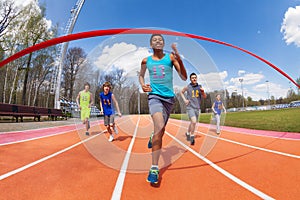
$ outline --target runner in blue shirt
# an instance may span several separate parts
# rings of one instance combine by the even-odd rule
[[[216,121],[217,126],[216,131],[217,134],[220,134],[220,118],[222,110],[224,110],[224,113],[226,113],[226,110],[224,105],[222,101],[221,102],[221,98],[220,94],[217,94],[216,96],[216,100],[214,102],[212,106],[212,109],[214,113]]]
[[[121,117],[122,116],[119,108],[118,103],[114,95],[110,90],[111,90],[111,85],[109,82],[105,82],[103,85],[103,93],[102,91],[99,95],[100,99],[100,112],[104,114],[104,124],[107,128],[108,133],[110,134],[109,139],[109,140],[111,143],[114,139],[111,128],[114,130],[115,134],[118,134],[118,131],[115,124],[114,119],[114,115],[115,113],[113,107],[113,103],[114,103],[117,109],[119,117]]]

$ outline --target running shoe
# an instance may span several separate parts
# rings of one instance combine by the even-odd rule
[[[195,139],[194,135],[192,136],[190,136],[190,144],[193,145],[195,144],[195,140],[194,137]]]
[[[187,141],[190,141],[190,134],[188,134],[187,132],[185,133]]]
[[[114,138],[111,134],[108,141],[111,142],[115,139]]]
[[[86,132],[86,136],[89,136],[89,132]]]
[[[152,140],[154,133],[155,132],[152,132],[148,142],[148,148],[151,149],[152,147]]]
[[[147,178],[147,182],[153,183],[156,184],[158,183],[159,175],[159,169],[155,167],[152,167],[149,171],[148,177]]]
[[[118,134],[118,130],[115,124],[114,129],[115,134]]]

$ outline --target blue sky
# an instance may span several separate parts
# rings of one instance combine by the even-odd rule
[[[284,71],[294,79],[300,78],[300,0],[189,0],[185,1],[173,0],[154,0],[150,1],[136,0],[86,0],[76,23],[73,33],[95,30],[117,28],[134,28],[155,27],[199,35],[223,41],[240,47],[258,55],[269,61]],[[224,86],[230,93],[236,90],[241,95],[241,85],[238,79],[243,78],[244,95],[252,97],[256,100],[267,98],[267,88],[269,87],[269,93],[277,98],[286,96],[287,92],[290,87],[296,88],[286,78],[264,63],[238,50],[217,44],[199,40],[194,42],[199,45],[199,51],[205,51],[215,65],[214,74],[203,74],[201,81],[213,79],[217,73]],[[39,0],[46,5],[46,18],[52,21],[52,24],[59,23],[60,28],[64,28],[70,16],[70,10],[78,0]],[[89,55],[106,37],[80,40],[71,42],[69,46],[81,46]],[[191,52],[179,48],[185,46],[178,43],[179,52],[187,58]],[[194,65],[201,74],[205,71],[203,63],[199,62]],[[213,91],[212,83],[206,83],[206,87]],[[124,40],[126,46],[133,40]],[[282,29],[283,24],[287,25]],[[193,69],[188,69],[189,73]]]

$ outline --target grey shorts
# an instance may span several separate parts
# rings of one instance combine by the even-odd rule
[[[153,95],[153,94],[148,96],[148,101],[150,114],[153,115],[158,112],[161,112],[163,115],[165,123],[166,124],[169,118],[171,112],[173,108],[175,102],[175,98],[174,97],[170,98],[165,98],[157,95]]]
[[[111,125],[114,124],[114,115],[105,115],[104,118],[104,125],[107,126],[111,124]]]
[[[200,114],[200,109],[193,108],[191,107],[187,107],[187,113],[190,120],[192,117],[196,117],[197,122]]]

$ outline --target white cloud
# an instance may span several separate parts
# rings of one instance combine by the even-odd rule
[[[237,77],[233,78],[230,79],[230,82],[236,86],[241,85],[240,79],[242,79],[242,84],[245,85],[251,85],[257,83],[261,81],[265,78],[263,74],[259,73],[255,74],[256,73],[247,73],[245,72],[244,76]]]
[[[282,85],[271,82],[266,82],[264,83],[263,83],[256,85],[251,89],[257,93],[262,94],[260,98],[265,99],[267,99],[268,97],[268,91],[269,93],[269,99],[272,96],[276,97],[274,98],[284,97],[286,96],[289,89],[290,88],[284,88]]]
[[[240,70],[239,69],[238,74],[240,77],[241,75],[246,73],[246,71],[244,70]]]
[[[201,84],[205,91],[206,92],[211,92],[217,90],[223,90],[225,87],[226,83],[224,83],[224,81],[227,77],[228,76],[227,71],[222,71],[224,72],[217,72],[204,74],[197,74],[198,78],[198,83]],[[189,78],[189,76],[187,81],[182,81],[177,74],[177,73],[174,69],[174,77],[173,81],[174,85],[174,90],[175,92],[179,91],[188,84],[190,83]]]
[[[244,76],[236,77],[231,78],[229,83],[231,83],[226,86],[227,91],[228,90],[229,94],[236,91],[239,95],[242,95],[242,91],[246,99],[249,95],[253,100],[266,99],[268,98],[268,91],[269,93],[269,99],[272,96],[276,97],[274,98],[285,97],[289,88],[284,88],[282,85],[271,82],[266,82],[265,77],[261,72],[259,73],[253,73],[245,72]],[[240,79],[243,79],[242,83],[243,85],[243,91],[242,89]]]
[[[202,84],[206,91],[211,91],[224,89],[225,84],[224,82],[228,75],[227,71],[222,71],[224,72],[214,72],[203,74],[198,75],[198,82]]]
[[[46,25],[47,23],[47,27],[49,30],[52,26],[52,21],[45,18],[44,18]]]
[[[232,92],[236,92],[240,95],[242,95],[242,91],[243,92],[245,98],[249,96],[251,96],[253,100],[258,100],[261,98],[265,99],[265,94],[258,92],[253,89],[256,85],[256,84],[260,84],[263,80],[264,82],[265,77],[261,72],[259,73],[250,73],[243,70],[239,70],[238,73],[239,76],[237,77],[233,77],[228,81],[226,80],[225,82],[226,84],[226,88],[228,91],[230,95]],[[242,83],[240,81],[242,78]],[[243,84],[243,90],[242,90],[242,86]]]
[[[296,6],[295,8],[290,7],[286,12],[284,17],[282,25],[280,30],[284,35],[283,39],[285,40],[288,45],[292,43],[293,43],[298,47],[300,47],[300,6]]]
[[[14,0],[15,5],[18,6],[22,6],[22,7],[26,6],[32,2],[36,4],[37,6],[37,2],[34,0]]]
[[[140,69],[140,66],[142,59],[150,55],[149,51],[148,53],[148,48],[138,47],[136,45],[130,44],[123,42],[119,43],[116,43],[111,46],[105,46],[101,54],[96,60],[93,64],[100,70],[108,72],[114,69],[114,68],[123,69],[128,76],[136,76],[136,71]]]

